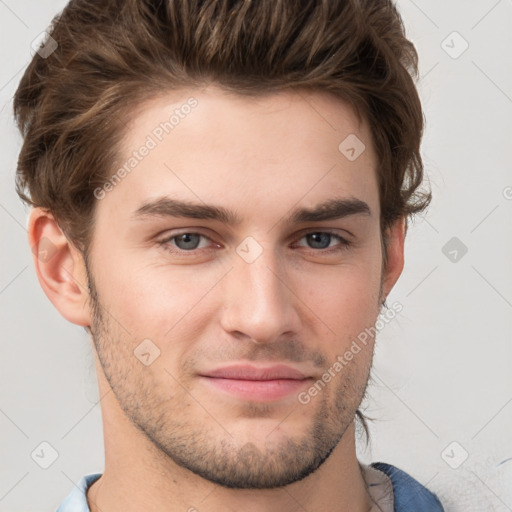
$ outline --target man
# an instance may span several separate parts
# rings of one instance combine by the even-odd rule
[[[421,105],[411,76],[418,71],[414,46],[406,39],[398,12],[390,2],[194,1],[71,1],[54,23],[51,34],[26,71],[14,99],[15,116],[25,138],[18,163],[18,194],[32,206],[28,231],[38,278],[47,296],[67,320],[88,329],[94,345],[105,437],[105,471],[83,477],[58,511],[286,511],[443,511],[438,498],[406,473],[387,463],[360,464],[355,453],[355,417],[365,420],[358,408],[366,392],[375,341],[373,326],[403,268],[407,217],[427,207],[431,196],[417,191],[424,174],[419,150],[423,125]]]

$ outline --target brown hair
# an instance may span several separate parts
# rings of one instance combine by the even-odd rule
[[[92,193],[112,174],[123,135],[124,122],[140,102],[174,89],[200,87],[213,82],[236,94],[258,95],[289,89],[327,90],[354,106],[357,113],[368,121],[379,163],[378,174],[381,214],[381,233],[386,247],[386,229],[397,219],[420,212],[430,204],[431,194],[417,190],[423,180],[423,167],[420,151],[424,122],[420,101],[414,82],[418,75],[417,54],[413,44],[407,39],[401,17],[391,0],[72,0],[53,21],[50,33],[58,46],[50,55],[35,55],[22,77],[14,98],[14,115],[24,139],[18,162],[16,184],[17,192],[25,203],[49,209],[69,239],[86,257],[92,238],[96,199]]]

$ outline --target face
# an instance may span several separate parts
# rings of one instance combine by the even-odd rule
[[[363,397],[370,371],[374,340],[370,338],[340,371],[336,364],[361,332],[374,325],[380,310],[383,275],[376,162],[369,131],[347,104],[324,93],[282,93],[256,98],[239,97],[211,87],[200,91],[175,92],[145,104],[131,120],[121,150],[121,164],[138,154],[118,180],[98,193],[94,235],[88,262],[88,277],[93,300],[91,331],[102,370],[124,414],[169,464],[176,464],[222,486],[236,488],[271,488],[296,482],[316,470],[340,442]],[[338,145],[353,133],[366,147],[358,157],[340,150]],[[332,376],[329,382],[316,383],[329,368]],[[172,128],[164,124],[177,109]]]

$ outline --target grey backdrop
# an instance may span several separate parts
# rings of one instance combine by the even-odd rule
[[[419,87],[427,121],[422,154],[435,200],[425,216],[412,225],[406,241],[406,266],[387,303],[401,302],[404,310],[380,332],[369,399],[365,404],[367,415],[372,416],[370,449],[358,446],[358,455],[363,462],[384,461],[404,469],[439,495],[448,511],[512,511],[512,178],[510,169],[512,138],[512,5],[510,0],[452,1],[402,0],[398,3],[409,35],[418,49],[422,79]],[[103,471],[103,440],[99,400],[89,340],[82,329],[65,321],[45,296],[37,280],[26,235],[27,211],[14,192],[14,172],[21,141],[12,119],[12,96],[31,55],[31,44],[66,2],[54,0],[41,2],[0,0],[1,75],[0,79],[1,181],[0,216],[2,239],[0,287],[1,348],[0,445],[0,510],[14,512],[33,510],[54,511],[82,475]]]

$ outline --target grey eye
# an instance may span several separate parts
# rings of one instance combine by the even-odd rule
[[[174,240],[177,247],[183,250],[192,250],[196,249],[202,236],[198,234],[194,233],[183,233],[173,237],[173,241]]]
[[[313,248],[320,249],[327,248],[330,244],[331,239],[333,235],[328,233],[324,233],[318,232],[320,233],[312,233],[305,235],[309,242],[313,241]],[[319,248],[318,243],[320,246]]]

